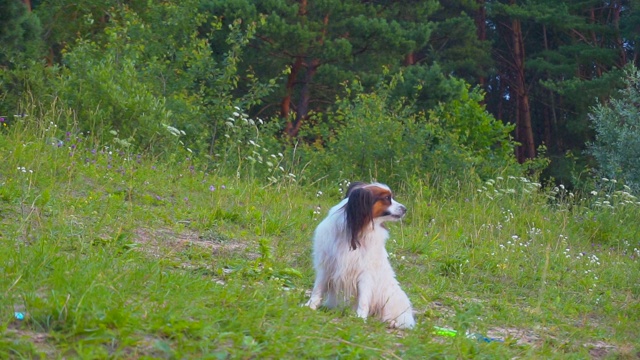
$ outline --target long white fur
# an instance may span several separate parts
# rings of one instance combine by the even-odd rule
[[[313,309],[318,309],[324,297],[324,305],[329,308],[344,306],[351,306],[361,318],[365,319],[370,316],[376,317],[394,327],[403,328],[413,328],[415,324],[410,301],[396,279],[395,274],[389,262],[385,244],[389,236],[388,231],[382,224],[386,221],[397,221],[404,215],[406,208],[401,204],[393,200],[388,210],[392,215],[375,218],[372,226],[366,228],[360,241],[360,246],[353,251],[350,247],[350,236],[346,230],[346,215],[344,210],[349,198],[345,198],[330,210],[327,217],[319,224],[315,232],[313,255],[316,278],[310,299],[306,305]],[[365,186],[378,186],[388,189],[387,185],[376,183]]]

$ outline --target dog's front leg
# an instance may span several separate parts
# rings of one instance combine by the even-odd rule
[[[313,289],[309,300],[305,305],[309,307],[314,310],[315,310],[319,307],[326,289],[326,279],[325,272],[320,270],[317,273]]]
[[[372,298],[373,294],[373,280],[368,276],[362,276],[358,282],[357,309],[357,313],[358,317],[365,319],[368,317],[371,305]]]

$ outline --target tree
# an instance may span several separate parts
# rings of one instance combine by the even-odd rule
[[[625,69],[624,87],[619,93],[619,97],[615,97],[606,103],[593,107],[589,117],[596,134],[595,142],[589,145],[588,152],[597,160],[601,174],[611,179],[622,179],[631,187],[636,190],[640,190],[640,135],[640,71],[634,66],[630,66]]]
[[[26,4],[19,0],[0,0],[0,67],[10,67],[16,65],[26,58],[35,58],[39,53],[41,28],[39,19],[30,12],[30,3]]]
[[[516,0],[508,0],[507,4],[498,2],[494,6],[494,20],[496,24],[497,32],[500,36],[502,48],[497,50],[502,66],[502,71],[499,76],[503,86],[507,86],[508,90],[507,97],[515,102],[513,109],[513,121],[515,125],[515,140],[520,143],[516,150],[516,156],[519,162],[535,157],[536,153],[533,132],[529,91],[526,75],[526,51],[523,32],[522,23],[527,17],[526,9],[519,5]]]
[[[36,66],[41,56],[42,43],[40,39],[41,29],[40,22],[37,16],[29,11],[29,7],[20,0],[0,0],[0,115],[14,114],[20,97],[25,91],[25,71]]]
[[[423,56],[418,60],[430,64],[435,62],[441,66],[444,72],[463,79],[472,84],[478,84],[484,87],[486,78],[492,69],[494,62],[491,58],[491,45],[486,36],[486,14],[484,0],[440,0],[440,7],[430,18],[433,24],[434,29],[425,48],[420,51]]]
[[[619,84],[620,70],[633,57],[636,35],[630,30],[636,11],[630,1],[604,1],[596,0],[574,1],[529,0],[487,1],[488,37],[493,40],[497,71],[487,82],[487,107],[495,116],[516,124],[515,137],[522,144],[517,151],[518,160],[522,161],[535,155],[535,148],[542,144],[548,145],[550,156],[560,160],[568,150],[583,148],[592,135],[587,118],[588,109],[598,101],[605,101]],[[558,166],[562,161],[553,161],[552,166]]]
[[[277,94],[279,98],[268,101],[267,107],[271,108],[277,102],[280,117],[286,120],[286,135],[296,136],[304,122],[314,110],[320,111],[333,102],[342,82],[359,78],[367,85],[375,84],[383,67],[397,67],[414,52],[424,46],[430,34],[431,24],[424,19],[435,9],[433,1],[412,1],[408,2],[392,1],[374,2],[332,0],[321,2],[283,0],[268,2],[254,2],[245,0],[227,1],[210,0],[203,4],[203,9],[212,13],[223,13],[226,22],[230,22],[238,18],[246,22],[256,21],[260,13],[266,16],[265,24],[259,28],[252,49],[245,59],[247,66],[271,78],[285,68],[289,70],[281,90]],[[262,109],[261,113],[276,113]]]

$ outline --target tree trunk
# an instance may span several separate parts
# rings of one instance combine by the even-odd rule
[[[548,107],[550,114],[547,114],[545,118],[545,138],[547,146],[551,146],[554,138],[557,138],[558,130],[557,121],[557,117],[555,99],[555,95],[553,90],[549,89],[548,91],[549,95],[549,103]],[[545,50],[548,52],[549,48],[546,25],[543,24],[543,37]],[[547,79],[551,79],[551,75],[549,71],[547,71],[546,74]],[[554,142],[556,149],[559,149],[559,144]]]
[[[521,23],[519,19],[512,19],[511,23],[512,27],[511,29],[514,72],[514,89],[516,96],[517,109],[516,124],[516,141],[521,142],[520,148],[516,153],[519,162],[523,163],[526,159],[535,158],[535,145],[533,135],[531,113],[528,92],[526,85],[525,74],[525,53]],[[515,5],[515,0],[510,0],[511,5]]]
[[[415,65],[416,61],[414,52],[411,52],[405,56],[404,62],[404,66],[410,66]]]
[[[281,103],[281,118],[288,119],[290,112],[291,101],[292,97],[293,91],[298,73],[303,64],[302,60],[302,56],[298,56],[292,66],[287,80],[286,89],[286,94]]]
[[[597,34],[596,34],[595,30],[591,30],[591,39],[594,48],[601,46],[598,42]],[[596,60],[594,61],[596,74],[597,77],[601,77],[603,72],[601,64]],[[597,23],[595,12],[595,8],[594,10],[593,6],[590,10],[590,16],[591,24],[595,26]],[[588,78],[593,78],[593,75]]]
[[[474,19],[476,27],[476,31],[478,40],[482,41],[486,41],[486,13],[485,0],[476,0],[476,5],[477,3],[478,8],[475,14]],[[478,82],[481,88],[486,89],[486,77],[482,76],[478,78]]]
[[[616,44],[615,45],[619,48],[620,52],[620,61],[619,66],[624,67],[628,62],[626,50],[620,35],[620,17],[622,9],[622,4],[618,1],[612,1],[610,6],[613,14],[613,19],[612,21],[615,32],[615,40]]]
[[[32,7],[31,0],[22,0],[23,3],[26,7],[29,13],[30,12],[32,11]]]
[[[311,84],[320,64],[319,59],[313,59],[307,67],[300,93],[300,98],[297,107],[295,120],[287,123],[285,130],[290,137],[296,137],[304,119],[308,118],[310,100],[311,98]]]
[[[310,108],[309,106],[311,98],[311,85],[318,68],[321,64],[320,59],[316,58],[311,59],[307,64],[303,63],[303,58],[308,57],[305,55],[299,55],[296,60],[296,75],[293,74],[293,68],[288,81],[287,94],[282,104],[282,116],[289,115],[289,108],[291,101],[292,92],[298,70],[302,67],[306,67],[305,77],[302,80],[302,85],[300,91],[300,96],[296,110],[296,118],[292,121],[288,121],[285,128],[285,133],[290,137],[296,137],[303,122],[308,116]],[[317,38],[317,44],[321,47],[324,43],[329,21],[329,14],[325,14],[323,21],[323,28],[321,33]],[[304,23],[307,12],[307,0],[301,0],[298,14],[301,18],[301,22]]]

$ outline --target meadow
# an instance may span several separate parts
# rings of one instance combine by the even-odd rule
[[[393,330],[374,320],[364,322],[349,311],[311,310],[302,306],[312,286],[311,233],[330,207],[339,201],[348,181],[372,179],[326,179],[299,184],[294,175],[269,180],[216,167],[214,161],[178,148],[168,157],[133,151],[123,142],[100,143],[91,133],[60,129],[58,119],[34,116],[13,119],[0,132],[0,359],[258,359],[344,358],[349,359],[514,359],[634,359],[640,357],[640,201],[616,181],[601,181],[602,186],[577,194],[563,187],[545,188],[529,178],[505,175],[483,181],[449,182],[440,188],[429,185],[440,181],[422,173],[394,188],[396,198],[410,209],[403,223],[390,224],[389,255],[400,282],[414,304],[418,326],[410,331]],[[459,337],[435,333],[434,326],[456,330]]]

